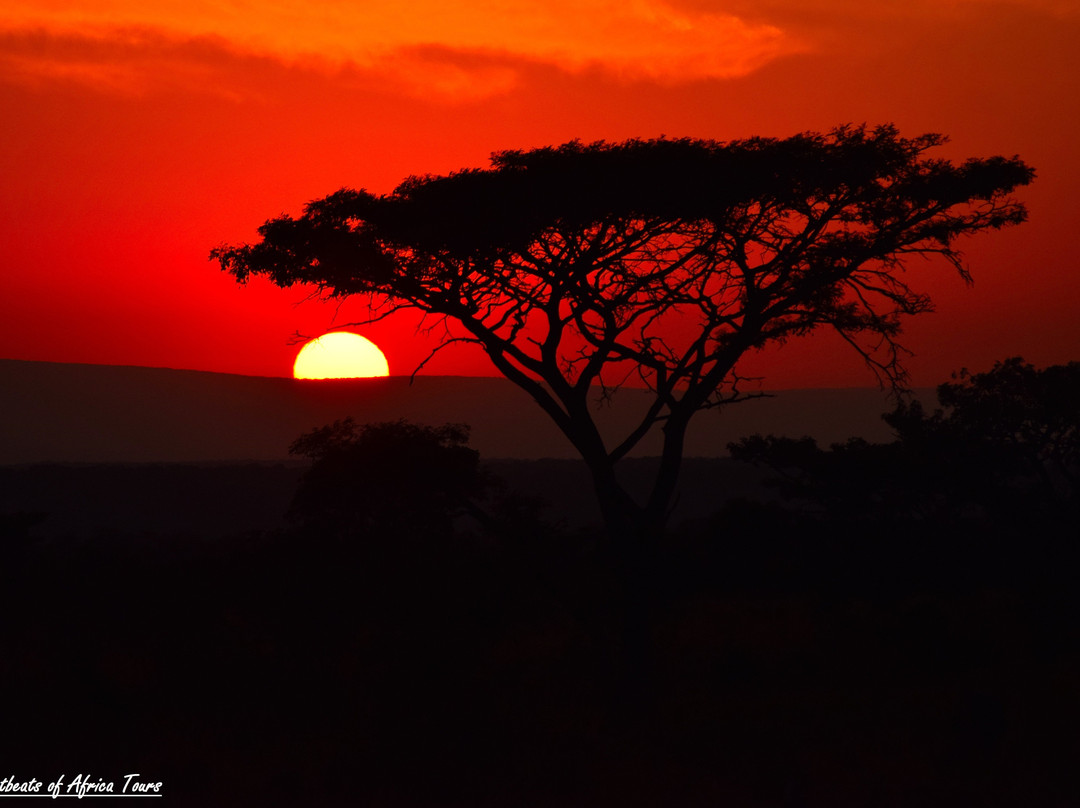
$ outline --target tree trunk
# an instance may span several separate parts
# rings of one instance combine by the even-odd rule
[[[634,731],[643,729],[654,708],[657,693],[655,645],[652,634],[658,593],[657,566],[669,502],[665,499],[659,508],[655,496],[644,507],[635,502],[615,478],[613,469],[609,463],[607,469],[593,469],[594,484],[604,519],[608,543],[608,557],[613,569],[616,590],[613,614],[614,628],[613,639],[617,646],[613,711],[617,726]]]

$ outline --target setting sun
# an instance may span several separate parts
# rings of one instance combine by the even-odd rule
[[[389,375],[388,363],[382,351],[368,339],[350,332],[339,331],[329,333],[308,342],[302,347],[295,360],[293,374],[296,379],[314,379],[383,377]]]

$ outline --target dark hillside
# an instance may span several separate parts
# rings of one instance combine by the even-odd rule
[[[100,463],[283,461],[290,443],[305,431],[350,416],[360,423],[405,419],[425,424],[466,423],[472,427],[471,445],[486,458],[573,458],[574,450],[532,400],[504,379],[420,376],[412,384],[405,378],[305,382],[281,378],[250,377],[194,371],[0,360],[0,464],[53,462]],[[824,443],[857,435],[873,440],[887,440],[890,433],[879,417],[888,407],[885,394],[875,389],[785,391],[772,398],[738,404],[721,413],[703,412],[695,421],[687,441],[688,456],[725,455],[727,443],[758,431],[796,436],[812,435]],[[625,390],[601,411],[600,425],[614,434],[625,431],[645,401],[641,391]],[[637,454],[647,456],[659,453],[658,442],[646,440]]]

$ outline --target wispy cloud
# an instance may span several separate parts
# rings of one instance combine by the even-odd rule
[[[801,44],[772,23],[748,21],[732,13],[709,9],[679,8],[664,0],[530,0],[506,5],[489,0],[466,0],[462,2],[373,0],[360,4],[345,0],[154,0],[99,0],[72,4],[61,0],[9,0],[0,11],[0,30],[12,34],[43,33],[51,36],[103,42],[127,42],[134,36],[160,37],[175,41],[212,40],[234,52],[278,59],[292,64],[356,68],[395,75],[400,81],[452,95],[505,90],[516,80],[510,64],[516,61],[547,64],[569,72],[593,69],[628,78],[670,82],[742,76],[782,55],[803,49]],[[461,54],[470,58],[433,58],[432,53]],[[76,68],[53,65],[60,72]]]
[[[50,34],[40,30],[21,33],[10,33],[0,30],[0,78],[31,85],[52,82],[84,85],[98,90],[129,95],[140,95],[154,88],[163,86],[193,88],[233,96],[232,91],[214,81],[223,52],[208,43],[184,43],[143,32],[130,31],[120,32],[109,40],[71,35]]]
[[[991,13],[1006,7],[1059,17],[1080,17],[1080,5],[1074,0],[876,0],[872,3],[865,0],[669,0],[673,5],[689,13],[724,13],[736,15],[745,20],[758,21],[764,20],[781,21],[787,31],[787,23],[806,21],[881,20],[919,18],[928,20],[955,17],[959,14]]]

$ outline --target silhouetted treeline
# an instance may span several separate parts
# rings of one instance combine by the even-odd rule
[[[730,446],[734,458],[771,470],[773,476],[764,482],[779,492],[782,502],[729,506],[726,519],[771,521],[774,533],[817,535],[852,545],[839,556],[888,555],[913,567],[906,580],[937,576],[946,588],[970,579],[972,583],[1034,581],[1069,575],[1079,557],[1076,537],[1080,536],[1080,362],[1039,370],[1014,357],[981,374],[963,373],[937,391],[941,407],[928,413],[919,402],[902,402],[885,418],[897,436],[889,445],[853,440],[823,450],[812,440],[753,436]]]

